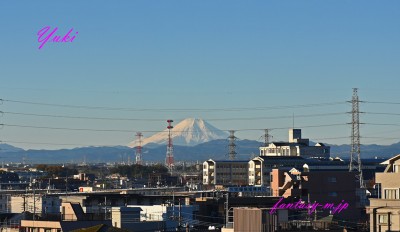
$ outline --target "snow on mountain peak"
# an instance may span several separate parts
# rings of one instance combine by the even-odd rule
[[[229,136],[227,133],[218,129],[207,122],[201,119],[193,118],[187,118],[175,125],[172,125],[175,127],[171,130],[171,134],[173,141],[173,145],[181,145],[192,146],[213,140],[220,139],[225,139]],[[151,143],[160,144],[166,144],[168,136],[168,129],[163,130],[165,131],[160,132],[142,140],[142,146]],[[132,141],[129,145],[131,147],[137,146],[136,141]]]

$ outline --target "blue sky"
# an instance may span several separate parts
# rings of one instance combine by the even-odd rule
[[[291,115],[334,114],[329,116],[296,118],[295,127],[347,123],[352,117],[343,113],[351,110],[349,104],[337,104],[320,107],[287,108],[278,110],[212,111],[191,111],[187,109],[245,108],[341,102],[351,99],[352,87],[358,87],[361,101],[400,102],[399,84],[400,62],[400,1],[250,1],[116,1],[91,1],[0,1],[0,8],[0,98],[4,99],[59,104],[120,107],[153,109],[149,111],[106,111],[21,104],[4,101],[0,108],[4,112],[96,117],[161,119],[195,117],[207,119],[225,119],[285,116],[280,119],[226,120],[209,120],[211,124],[223,130],[235,129],[240,139],[259,139],[264,128],[290,127],[292,123]],[[15,141],[9,144],[25,148],[53,149],[78,145],[125,145],[134,138],[134,133],[52,130],[12,127],[6,125],[22,125],[75,128],[114,129],[141,131],[163,130],[167,124],[163,121],[116,121],[55,118],[15,115],[4,113],[0,119],[0,123],[6,124],[0,131],[0,141]],[[367,124],[361,126],[362,143],[388,144],[399,141],[400,133],[395,126],[375,126],[367,123],[381,123],[396,124],[400,116],[363,114],[361,120]],[[350,126],[340,126],[303,128],[304,136],[336,144],[350,143]],[[58,27],[57,35],[63,35],[72,28],[78,34],[73,43],[48,43],[39,51],[37,32],[45,26]],[[397,105],[361,103],[361,110],[367,112],[400,113]],[[287,130],[272,130],[275,140],[286,140]],[[157,110],[166,108],[184,109],[178,112]],[[72,145],[54,145],[58,143],[67,143]],[[143,133],[147,137],[153,133]]]

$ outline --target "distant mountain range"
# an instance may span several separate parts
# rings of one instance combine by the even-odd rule
[[[130,161],[134,162],[135,149],[123,146],[111,147],[84,147],[71,149],[49,150],[24,150],[5,144],[0,144],[0,159],[5,162],[16,162],[21,163],[23,159],[27,163],[79,163],[86,162],[90,163],[109,162],[128,162],[128,157],[130,157]],[[176,161],[197,161],[202,162],[208,159],[228,159],[228,140],[223,139],[206,142],[193,146],[184,146],[174,145],[174,156]],[[388,158],[400,153],[400,143],[396,143],[391,145],[361,145],[362,158]],[[237,160],[247,160],[259,154],[259,148],[262,144],[261,142],[249,140],[236,140],[237,156]],[[143,160],[151,162],[164,162],[166,151],[166,145],[160,145],[156,147],[143,147]],[[350,145],[331,145],[331,157],[337,156],[346,159],[349,157]]]
[[[71,149],[49,150],[26,150],[4,151],[0,150],[0,158],[5,162],[20,162],[24,159],[26,163],[68,163],[72,162],[76,163],[89,162],[128,162],[128,156],[133,163],[136,149],[123,146],[115,147],[84,147]],[[228,140],[214,140],[193,146],[184,146],[174,145],[174,156],[176,161],[204,161],[208,159],[228,159]],[[237,159],[246,160],[251,156],[255,156],[259,153],[258,148],[261,144],[260,142],[247,140],[236,141],[237,147]],[[164,161],[166,153],[166,145],[159,145],[156,147],[143,146],[143,160],[153,162]]]
[[[228,134],[201,119],[188,118],[178,123],[171,131],[174,147],[174,156],[176,161],[204,161],[208,159],[228,159]],[[27,163],[79,163],[86,162],[90,163],[109,162],[123,162],[134,161],[135,151],[134,147],[137,146],[137,141],[132,141],[128,147],[124,146],[106,147],[84,147],[71,149],[49,150],[26,150],[6,144],[0,144],[0,159],[4,162],[16,162],[20,163],[24,160]],[[166,143],[168,135],[168,130],[163,131],[142,140],[143,152],[143,160],[153,162],[163,162],[166,154]],[[396,143],[391,145],[361,145],[362,158],[386,158],[391,157],[400,153],[400,143]],[[242,160],[247,160],[259,154],[259,147],[263,145],[261,142],[249,140],[236,140],[236,145],[237,159]],[[350,145],[333,145],[325,144],[331,146],[331,156],[349,159]],[[313,146],[316,143],[310,142]]]

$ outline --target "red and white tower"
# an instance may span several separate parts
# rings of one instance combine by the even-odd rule
[[[135,156],[136,154],[136,160],[135,164],[142,165],[142,140],[143,134],[141,132],[137,132],[136,135],[137,146],[136,147],[136,151]]]
[[[168,126],[167,125],[168,133],[168,140],[167,144],[166,159],[166,166],[171,172],[174,166],[173,148],[173,146],[171,132],[172,128],[173,128],[172,124],[173,120],[167,120]]]

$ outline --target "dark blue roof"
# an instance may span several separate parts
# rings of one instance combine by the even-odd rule
[[[249,160],[212,160],[215,162],[249,162]]]

